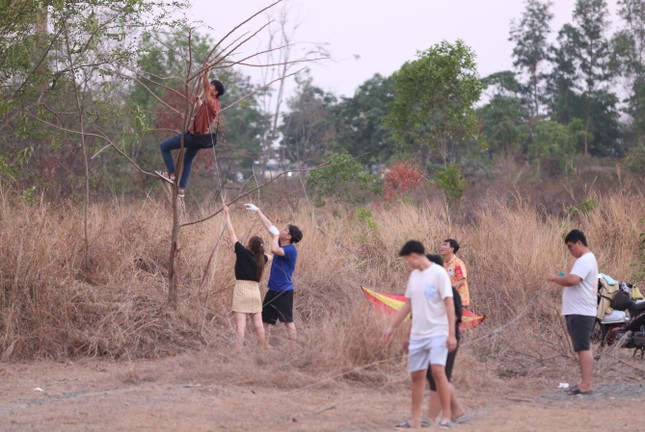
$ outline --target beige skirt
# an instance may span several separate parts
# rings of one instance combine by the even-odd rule
[[[258,282],[245,280],[237,280],[236,283],[233,294],[233,301],[232,308],[233,312],[248,313],[262,313],[262,301]]]

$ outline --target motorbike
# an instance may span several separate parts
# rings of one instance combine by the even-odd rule
[[[625,311],[611,308],[612,299],[619,290],[632,290],[632,285],[622,282],[618,287],[609,284],[603,280],[599,280],[598,295],[598,314],[592,335],[592,341],[599,342],[601,347],[616,345],[622,348],[634,349],[634,358],[639,353],[642,360],[645,356],[645,300],[631,300],[626,304]]]

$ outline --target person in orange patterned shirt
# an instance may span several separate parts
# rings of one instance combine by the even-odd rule
[[[464,307],[470,306],[470,299],[467,278],[467,270],[463,261],[455,255],[459,249],[459,245],[457,241],[453,239],[447,239],[440,245],[440,252],[444,259],[444,267],[449,274],[452,286],[459,292]]]

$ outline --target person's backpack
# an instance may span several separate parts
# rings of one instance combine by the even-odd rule
[[[610,303],[610,307],[615,310],[622,311],[626,310],[631,299],[630,288],[622,281],[619,288],[612,298]]]

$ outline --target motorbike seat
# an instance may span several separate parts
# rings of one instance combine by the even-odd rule
[[[645,300],[642,300],[634,301],[633,300],[628,303],[628,310],[631,312],[638,312],[645,311]]]
[[[624,324],[629,320],[629,316],[623,311],[614,310],[610,313],[605,315],[601,321],[601,324],[605,325],[606,324]]]

